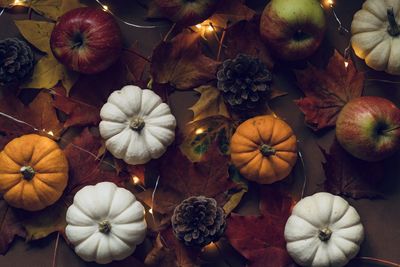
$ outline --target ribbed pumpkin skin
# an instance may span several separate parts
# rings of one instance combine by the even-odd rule
[[[297,140],[290,126],[282,120],[270,115],[265,115],[252,118],[242,123],[237,129],[231,140],[231,158],[233,163],[239,170],[242,175],[246,178],[261,184],[270,184],[283,179],[289,175],[297,159]],[[273,155],[266,156],[259,150],[264,143],[276,151]]]
[[[32,211],[40,210],[56,202],[60,197],[67,184],[68,178],[68,162],[63,152],[54,141],[46,137],[33,134],[29,134],[14,139],[8,143],[0,154],[0,191],[7,203],[14,207]],[[24,175],[21,172],[21,167],[28,166],[32,167],[35,172],[34,176],[30,179],[24,179]]]

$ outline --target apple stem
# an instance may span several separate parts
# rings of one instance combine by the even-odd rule
[[[389,24],[388,28],[388,32],[391,36],[395,37],[400,35],[400,28],[396,21],[396,17],[395,16],[393,7],[387,9],[387,16]]]
[[[398,129],[400,129],[400,125],[394,127],[384,130],[383,129],[383,133],[388,133],[394,131]]]

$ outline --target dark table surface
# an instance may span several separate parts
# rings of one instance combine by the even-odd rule
[[[359,212],[366,230],[366,237],[360,252],[360,256],[378,258],[400,263],[400,229],[399,225],[400,217],[399,207],[400,203],[400,163],[400,155],[397,155],[387,161],[387,171],[383,184],[384,200],[366,200],[350,201]],[[309,195],[322,190],[320,185],[325,178],[321,163],[323,159],[319,146],[328,148],[332,142],[334,135],[334,130],[316,134],[304,125],[304,118],[292,100],[302,97],[301,91],[296,87],[293,73],[289,68],[281,67],[276,70],[276,81],[279,87],[288,92],[287,96],[274,100],[272,104],[272,109],[293,127],[300,141],[300,147],[303,152],[308,180],[305,194]],[[23,266],[38,267],[51,266],[56,236],[54,234],[45,239],[29,243],[25,243],[22,239],[16,239],[6,256],[0,256],[0,266],[4,267]],[[400,106],[400,91],[398,85],[372,81],[367,79],[384,79],[396,80],[396,77],[375,72],[366,67],[362,61],[356,59],[357,67],[360,71],[365,71],[367,77],[364,94],[369,95],[378,95],[388,98]],[[152,50],[169,28],[164,21],[160,23],[164,26],[150,30],[137,29],[120,24],[127,43],[132,43],[137,41],[143,54],[150,55]],[[150,23],[143,21],[145,10],[133,0],[115,0],[104,2],[120,17],[132,22],[143,23]],[[181,127],[192,118],[192,114],[188,109],[196,100],[198,96],[193,92],[176,92],[171,95],[171,105]],[[349,43],[350,36],[340,35],[337,30],[337,25],[332,14],[327,12],[328,28],[325,43],[334,47],[342,53]],[[61,238],[58,251],[57,262],[57,267],[94,266],[99,265],[91,263],[86,263],[79,259]],[[21,10],[12,13],[6,12],[0,19],[0,39],[18,35],[18,31],[13,23],[13,19],[27,19],[27,13]],[[223,246],[222,257],[217,255],[210,255],[211,263],[207,266],[245,266],[243,259],[228,246]],[[363,0],[339,1],[335,9],[345,27],[350,28],[351,21],[354,14],[362,6]],[[253,184],[237,212],[244,214],[256,213],[257,199]],[[246,4],[260,12],[268,1],[250,0]],[[294,172],[295,179],[301,187],[303,177],[301,166],[297,166]],[[374,266],[357,262],[350,266]],[[86,4],[95,4],[95,0],[86,0]],[[139,249],[138,254],[144,249]]]

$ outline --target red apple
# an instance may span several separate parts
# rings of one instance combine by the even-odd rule
[[[119,58],[122,48],[122,35],[119,27],[113,16],[106,12],[99,9],[85,7],[72,10],[61,16],[51,35],[50,42],[51,48],[55,57],[63,64],[69,68],[80,73],[91,74],[101,72],[109,67]]]
[[[211,16],[215,12],[217,5],[221,0],[154,0],[161,14],[180,25],[187,26],[191,26],[202,22]]]
[[[278,58],[288,61],[292,61],[304,59],[313,54],[318,48],[323,40],[326,24],[324,12],[318,0],[272,0],[265,8],[261,17],[260,26],[260,33],[262,38],[273,51]]]
[[[354,99],[345,105],[339,115],[336,124],[336,137],[344,149],[357,158],[367,161],[379,161],[388,157],[400,149],[400,110],[390,101],[384,98],[369,96],[365,96]]]

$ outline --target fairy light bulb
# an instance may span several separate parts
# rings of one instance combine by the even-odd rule
[[[334,3],[334,1],[332,0],[327,0],[326,2],[327,6],[332,7],[333,7]]]
[[[109,9],[107,5],[102,5],[103,10],[107,12],[108,10],[109,12]]]
[[[349,63],[346,59],[344,62],[345,69],[346,68],[347,69],[349,65]]]
[[[151,207],[149,210],[150,215],[151,214],[153,214],[153,209]]]
[[[133,183],[136,185],[140,183],[140,179],[136,176],[133,176],[132,179]]]

